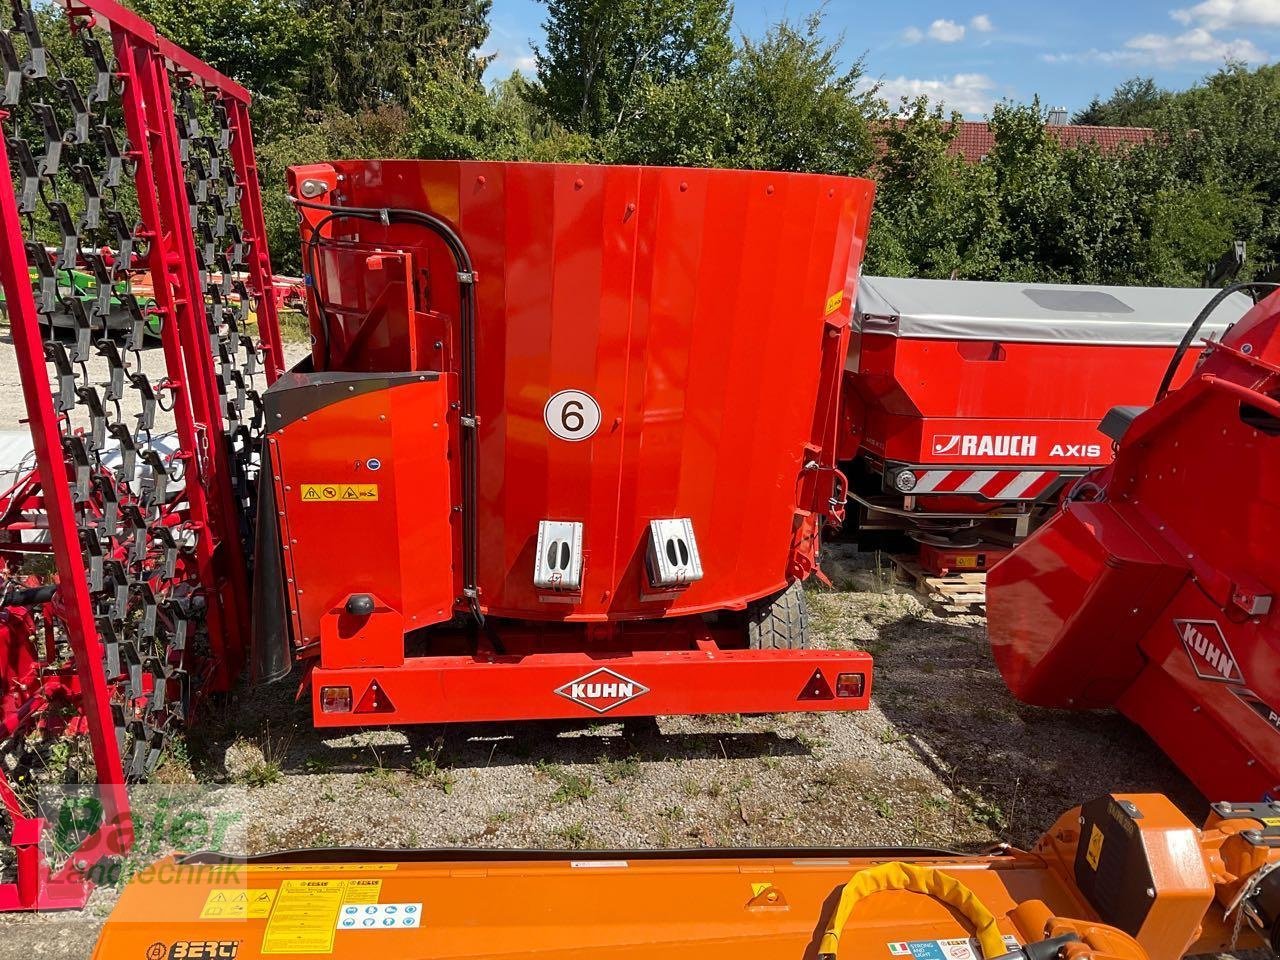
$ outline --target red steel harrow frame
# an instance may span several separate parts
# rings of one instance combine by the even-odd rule
[[[4,132],[0,150],[11,177],[0,189],[0,272],[36,464],[3,499],[0,532],[5,579],[0,646],[0,753],[0,842],[0,911],[81,907],[92,890],[92,867],[129,849],[132,837],[126,782],[145,776],[162,755],[165,737],[185,720],[201,696],[229,690],[244,661],[249,629],[249,554],[261,419],[260,393],[284,368],[245,89],[162,38],[148,22],[112,0],[63,0],[51,9],[16,0],[0,35]],[[50,738],[87,737],[96,792],[97,817],[69,843],[49,844],[46,813],[33,798],[45,784],[38,761]],[[33,594],[26,566],[32,556],[52,553],[56,589]],[[149,270],[155,299],[144,305],[129,287],[131,278]],[[143,359],[158,349],[164,375],[149,377]],[[76,291],[72,270],[94,279],[87,296]]]

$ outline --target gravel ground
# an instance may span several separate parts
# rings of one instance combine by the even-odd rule
[[[235,820],[222,849],[252,853],[291,847],[339,845],[585,848],[792,845],[927,844],[977,852],[997,839],[1029,844],[1067,807],[1111,790],[1165,792],[1198,821],[1205,802],[1142,732],[1115,714],[1071,714],[1028,707],[1013,702],[993,666],[981,617],[937,618],[912,594],[894,592],[875,560],[836,546],[826,565],[837,589],[808,592],[817,646],[869,650],[878,661],[872,708],[865,713],[659,719],[624,723],[480,725],[321,735],[310,728],[307,703],[295,703],[296,681],[247,692],[207,709],[192,735],[168,754],[151,791],[201,792],[200,803]],[[99,889],[84,912],[34,916],[0,915],[0,958],[86,958],[115,898],[112,889]],[[0,428],[16,426],[23,414],[11,353],[0,354]],[[134,803],[143,824],[156,795],[140,792]]]
[[[322,735],[310,728],[306,703],[295,704],[291,683],[246,693],[206,714],[195,735],[165,763],[158,778],[168,785],[207,784],[208,804],[241,816],[224,847],[247,852],[323,845],[542,847],[560,848],[866,844],[927,844],[976,851],[999,839],[1030,844],[1064,808],[1110,790],[1167,792],[1195,819],[1204,815],[1204,801],[1143,733],[1115,714],[1071,714],[1022,706],[1010,699],[991,661],[981,617],[937,619],[911,594],[887,592],[883,574],[869,558],[846,555],[832,563],[838,590],[808,593],[820,645],[866,649],[878,659],[873,706],[866,713],[664,719],[635,723],[481,725]],[[84,957],[114,898],[103,889],[82,914],[0,919],[0,957]]]

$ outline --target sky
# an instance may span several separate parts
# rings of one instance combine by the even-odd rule
[[[1096,95],[1107,97],[1117,84],[1134,75],[1152,76],[1165,88],[1184,89],[1232,58],[1255,65],[1280,61],[1280,0],[1128,0],[1022,3],[1011,0],[965,0],[961,2],[828,0],[825,25],[833,38],[843,35],[846,61],[864,54],[867,73],[882,84],[882,95],[893,104],[901,96],[925,94],[972,119],[982,119],[1003,97],[1025,102],[1038,94],[1045,107],[1065,106],[1074,113]],[[491,36],[483,51],[497,55],[486,76],[491,80],[517,69],[533,73],[532,47],[540,41],[544,8],[535,0],[493,0]],[[737,32],[757,37],[779,19],[799,20],[818,6],[814,0],[736,0],[734,21]]]

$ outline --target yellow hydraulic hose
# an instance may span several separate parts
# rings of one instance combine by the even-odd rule
[[[890,890],[907,890],[927,895],[953,907],[972,924],[985,960],[1003,956],[1007,951],[995,917],[970,889],[956,879],[934,868],[899,862],[892,862],[860,871],[845,884],[839,901],[822,939],[819,949],[819,958],[834,958],[838,950],[839,938],[854,907],[861,900],[875,893]]]

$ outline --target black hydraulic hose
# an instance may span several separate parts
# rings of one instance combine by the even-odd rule
[[[1231,285],[1219,291],[1206,305],[1188,328],[1173,355],[1156,394],[1155,402],[1159,402],[1168,392],[1183,358],[1198,334],[1200,329],[1214,311],[1234,293],[1246,291],[1275,290],[1280,288],[1280,283],[1255,281]]]
[[[414,209],[386,207],[379,208],[337,206],[293,198],[297,206],[324,211],[326,215],[311,228],[304,254],[325,341],[326,366],[331,359],[330,346],[331,332],[314,268],[314,251],[321,241],[320,230],[331,221],[338,219],[358,219],[389,225],[406,224],[424,227],[441,239],[451,253],[458,271],[462,365],[459,393],[460,432],[462,450],[463,578],[464,592],[477,623],[483,626],[484,620],[479,601],[478,578],[478,426],[476,410],[477,351],[475,273],[470,254],[460,236],[448,222],[434,214]]]

